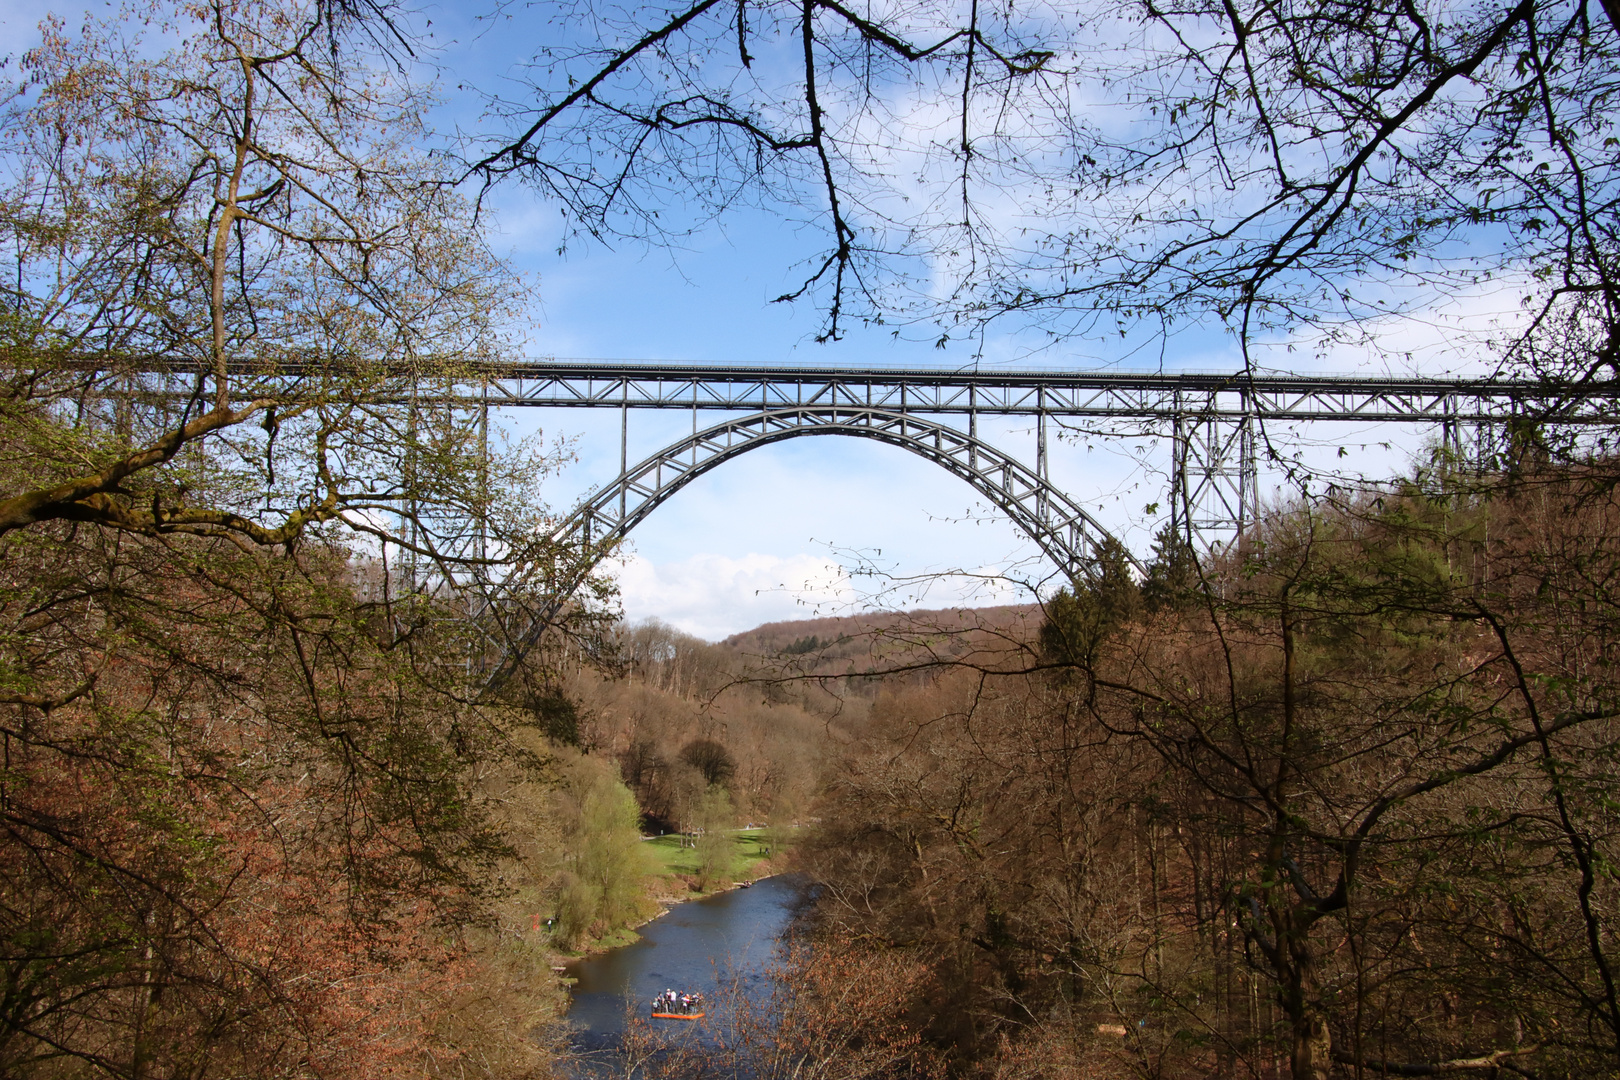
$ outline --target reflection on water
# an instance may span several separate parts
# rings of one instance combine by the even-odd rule
[[[781,875],[760,880],[753,886],[678,905],[670,912],[640,929],[641,941],[569,964],[568,974],[577,979],[567,1020],[576,1029],[575,1046],[584,1051],[610,1048],[625,1027],[627,998],[636,1014],[646,1018],[652,998],[665,989],[703,993],[710,1002],[716,999],[719,977],[735,981],[745,994],[766,993],[764,970],[805,895],[805,883],[797,875]],[[662,1024],[687,1026],[689,1022],[663,1020]]]

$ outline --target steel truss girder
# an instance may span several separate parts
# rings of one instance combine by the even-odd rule
[[[656,508],[696,478],[749,450],[797,437],[817,435],[844,435],[871,439],[908,450],[949,470],[1006,513],[1071,580],[1085,575],[1093,549],[1110,534],[1079,505],[1015,458],[957,429],[896,411],[832,406],[771,410],[731,419],[695,433],[650,456],[589,497],[551,535],[548,549],[577,546],[589,553],[569,580],[552,583],[553,600],[521,634],[510,638],[486,685],[493,687],[503,683],[592,567],[617,548],[621,540]],[[1122,545],[1116,550],[1135,562]]]
[[[1617,420],[1620,380],[1580,384],[1541,379],[1259,375],[1236,373],[1141,374],[1114,372],[895,369],[741,366],[550,360],[439,364],[425,360],[420,370],[455,384],[439,393],[459,403],[511,407],[599,407],[716,410],[754,412],[803,407],[851,407],[934,414],[1032,415],[1151,420],[1187,415],[1285,421],[1427,422],[1445,424],[1500,424],[1520,416],[1565,424],[1608,425]],[[343,367],[286,360],[267,366],[245,359],[226,365],[241,384],[261,384],[270,393],[277,384],[344,376]],[[154,357],[125,362],[157,378],[146,390],[185,398],[194,391],[196,365],[174,358]],[[404,363],[365,366],[368,376],[409,380],[417,369]],[[98,362],[87,358],[78,365],[93,371]]]
[[[1526,414],[1563,423],[1607,425],[1615,422],[1620,387],[1567,385],[1538,380],[1214,375],[1206,374],[1150,375],[1108,373],[776,368],[557,362],[493,364],[479,370],[489,381],[489,404],[505,407],[612,407],[751,411],[807,407],[872,408],[923,414],[1046,415],[1062,417],[1161,420],[1181,416],[1286,421],[1426,422],[1448,424],[1502,423]]]
[[[1258,516],[1258,486],[1255,449],[1261,428],[1267,421],[1430,424],[1439,428],[1448,451],[1485,462],[1510,423],[1521,417],[1544,423],[1596,427],[1620,422],[1620,380],[1586,384],[1500,378],[1353,377],[1187,373],[1167,375],[1096,372],[764,367],[586,361],[527,361],[443,363],[427,357],[420,364],[374,365],[367,371],[393,385],[380,396],[429,406],[477,407],[486,417],[489,407],[617,408],[626,419],[631,408],[760,413],[796,409],[869,409],[913,416],[965,416],[972,437],[980,415],[1037,417],[1044,442],[1047,420],[1094,421],[1102,433],[1154,437],[1172,428],[1171,524],[1188,539],[1209,546],[1239,533]],[[240,384],[256,386],[271,396],[343,374],[343,366],[284,359],[266,366],[245,359],[228,365]],[[171,357],[126,361],[150,376],[142,392],[185,398],[196,389],[197,367]],[[1038,449],[1036,472],[1044,475],[1044,454]],[[419,374],[433,385],[417,387]],[[94,371],[95,359],[79,363]]]
[[[1620,384],[1581,385],[1499,378],[1418,378],[1221,374],[1145,374],[1045,371],[1030,372],[756,367],[555,361],[493,365],[483,369],[491,402],[510,407],[598,408],[767,411],[810,407],[880,409],[908,415],[966,416],[971,435],[980,415],[1031,416],[1046,420],[1093,421],[1120,434],[1173,434],[1170,498],[1173,529],[1201,548],[1227,541],[1257,519],[1259,499],[1256,445],[1265,422],[1332,422],[1430,424],[1438,426],[1449,449],[1461,451],[1465,428],[1477,432],[1474,449],[1483,454],[1508,423],[1519,417],[1583,426],[1608,426],[1620,419]]]

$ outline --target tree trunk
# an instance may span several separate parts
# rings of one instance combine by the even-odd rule
[[[1332,1041],[1326,1018],[1318,1011],[1307,1008],[1302,1014],[1293,1018],[1292,1029],[1291,1070],[1293,1080],[1328,1080],[1332,1059]]]
[[[1293,1080],[1327,1080],[1332,1067],[1332,1039],[1326,1018],[1316,1000],[1315,956],[1308,940],[1308,925],[1296,910],[1285,913],[1277,922],[1279,941],[1277,951],[1281,977],[1282,1001],[1290,1026],[1290,1070]]]

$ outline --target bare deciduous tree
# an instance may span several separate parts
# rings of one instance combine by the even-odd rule
[[[429,559],[468,555],[447,541],[446,519],[468,516],[525,536],[540,522],[514,491],[532,493],[532,477],[488,462],[486,433],[437,394],[509,347],[505,323],[524,294],[518,280],[491,255],[440,162],[425,150],[428,88],[379,60],[365,22],[340,5],[305,6],[215,5],[149,12],[146,24],[90,22],[75,36],[58,21],[45,24],[43,42],[23,58],[24,91],[7,106],[4,149],[10,177],[0,198],[0,218],[12,266],[5,290],[3,402],[13,450],[0,480],[0,534],[51,520],[86,522],[149,535],[227,536],[259,546],[294,542],[310,525],[337,520]],[[200,503],[196,469],[227,470],[234,481]],[[145,37],[176,36],[175,48],[155,53]]]
[[[819,222],[824,245],[786,300],[814,295],[826,315],[823,334],[836,337],[851,315],[975,326],[1010,316],[1041,322],[1063,338],[1214,317],[1247,344],[1306,328],[1376,340],[1399,313],[1490,292],[1504,320],[1482,344],[1504,361],[1567,378],[1610,378],[1617,337],[1616,215],[1620,185],[1614,126],[1620,11],[1581,0],[1411,3],[1379,0],[1328,3],[1105,2],[1078,9],[1049,4],[851,7],[836,0],[697,2],[657,11],[591,2],[559,12],[529,66],[527,94],[508,93],[495,103],[510,129],[489,136],[471,166],[489,181],[516,174],[568,208],[590,233],[663,237],[754,202]],[[679,201],[702,209],[682,218]]]

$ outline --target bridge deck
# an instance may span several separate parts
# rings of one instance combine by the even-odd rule
[[[1105,371],[909,369],[676,364],[593,360],[527,360],[459,366],[451,399],[459,404],[496,407],[692,409],[756,412],[799,407],[882,409],[913,414],[1037,415],[1104,418],[1455,423],[1497,423],[1524,415],[1573,424],[1610,425],[1620,417],[1620,381],[1586,384],[1501,377],[1423,377],[1209,373],[1155,374]],[[189,396],[198,369],[190,363],[150,357],[132,366],[173,383],[158,392]],[[229,366],[243,381],[298,379],[343,365],[282,363],[269,370],[245,360]],[[408,380],[412,368],[399,364],[384,373]],[[444,400],[444,396],[427,392],[416,400]]]
[[[1110,372],[766,367],[576,361],[489,364],[478,370],[488,381],[488,403],[508,407],[613,407],[755,411],[807,406],[873,408],[928,414],[1037,415],[1126,418],[1219,417],[1312,421],[1421,422],[1499,422],[1525,413],[1580,424],[1613,424],[1620,387],[1512,379],[1210,374],[1141,374]]]

